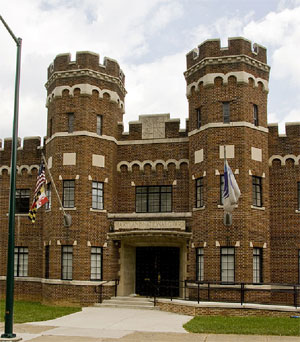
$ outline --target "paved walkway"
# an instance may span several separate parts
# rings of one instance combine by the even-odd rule
[[[300,342],[300,337],[265,336],[241,335],[189,334],[181,326],[192,318],[189,316],[176,314],[153,310],[141,310],[88,307],[77,313],[66,316],[56,319],[43,322],[38,322],[14,325],[14,332],[25,341],[40,342],[195,342],[284,342]]]

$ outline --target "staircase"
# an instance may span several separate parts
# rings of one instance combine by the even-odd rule
[[[102,303],[93,304],[97,307],[114,308],[120,308],[133,309],[154,310],[159,310],[158,306],[154,308],[153,299],[148,298],[144,297],[137,297],[133,296],[123,297],[119,296],[117,297],[112,297],[111,299],[105,300],[104,299]]]

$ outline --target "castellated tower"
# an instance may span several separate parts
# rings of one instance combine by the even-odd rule
[[[114,254],[117,250],[107,244],[107,234],[109,230],[109,223],[107,219],[107,211],[113,211],[115,200],[113,196],[114,191],[113,187],[116,168],[116,141],[118,122],[122,120],[125,94],[124,81],[124,76],[117,62],[105,57],[103,66],[99,64],[99,55],[89,52],[77,52],[75,61],[71,61],[69,53],[58,55],[48,69],[47,93],[48,123],[46,146],[46,159],[58,191],[61,195],[64,208],[72,217],[72,223],[70,227],[65,227],[63,223],[63,215],[52,185],[52,198],[51,209],[45,212],[44,221],[44,245],[49,247],[50,255],[49,278],[62,279],[75,279],[79,281],[96,279],[114,279],[117,275],[116,266],[118,262]],[[95,252],[95,263],[103,258],[107,261],[101,270],[101,275],[91,275],[91,256]],[[58,302],[64,300],[66,293],[59,291],[59,298],[53,286],[46,290],[49,298]],[[67,257],[68,253],[73,253],[73,263],[69,270],[61,268],[61,257],[62,253]],[[95,301],[94,286],[89,286],[90,290]],[[88,289],[84,296],[85,303],[89,294]],[[101,257],[96,253],[104,253]]]
[[[15,298],[62,304],[91,305],[114,295],[127,296],[134,294],[150,297],[155,293],[161,297],[237,302],[299,305],[300,235],[299,219],[300,211],[300,123],[286,123],[286,135],[279,134],[277,125],[267,125],[267,103],[269,70],[266,58],[266,49],[243,38],[230,38],[227,48],[221,48],[219,40],[208,40],[187,54],[187,69],[185,73],[189,111],[187,129],[180,129],[180,119],[171,119],[169,113],[140,115],[138,120],[129,123],[129,132],[123,132],[124,99],[126,94],[124,76],[117,62],[106,57],[102,66],[96,53],[78,51],[75,61],[71,61],[69,54],[58,55],[48,69],[47,94],[47,136],[42,146],[40,137],[28,137],[18,142],[16,200],[15,268]],[[4,293],[6,269],[9,183],[10,169],[11,139],[0,140],[0,259],[0,292]],[[232,215],[232,225],[225,225],[222,198],[224,183],[224,150],[241,192],[241,196]],[[50,202],[38,210],[36,223],[28,221],[28,211],[34,197],[38,170],[43,154],[53,178],[46,172],[47,192]],[[64,225],[63,210],[72,216],[72,224],[68,227]],[[157,305],[168,310],[171,303],[159,300]],[[182,310],[194,314],[197,307],[184,307],[181,302]],[[287,288],[278,286],[283,283],[291,284]],[[292,292],[275,292],[280,288]],[[56,197],[56,188],[62,202]]]
[[[190,209],[193,213],[193,244],[197,251],[204,256],[204,272],[197,277],[206,281],[253,282],[270,281],[269,261],[270,257],[269,207],[268,162],[267,96],[268,92],[269,67],[266,63],[266,48],[256,45],[252,46],[250,41],[242,38],[230,38],[227,48],[221,48],[219,40],[208,40],[187,54],[187,70],[185,74],[187,85],[187,96],[189,104],[189,147],[190,169]],[[227,160],[234,174],[242,194],[237,207],[233,213],[233,224],[228,227],[223,224],[223,209],[221,196],[224,168],[224,146],[226,146]],[[256,253],[260,254],[259,260],[263,260],[263,264],[258,266],[260,270],[253,279],[253,257]],[[253,198],[253,186],[256,190],[256,198]],[[191,264],[196,265],[192,257]]]

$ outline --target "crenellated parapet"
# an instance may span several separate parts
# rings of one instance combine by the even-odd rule
[[[180,119],[170,119],[170,114],[150,114],[148,115],[140,115],[138,121],[129,122],[129,132],[123,132],[123,124],[121,121],[119,124],[119,141],[140,140],[151,140],[162,139],[183,138],[187,137],[187,131],[180,129]]]
[[[38,170],[41,159],[41,152],[43,151],[43,147],[41,143],[41,137],[24,137],[23,141],[18,137],[17,150],[17,171],[19,175],[24,171],[31,175],[34,169]],[[3,146],[2,145],[2,141],[0,141],[0,176],[5,172],[10,173],[11,154],[12,144],[12,138],[5,138]]]
[[[71,54],[69,53],[61,54],[57,55],[52,64],[48,68],[48,79],[50,79],[53,74],[57,72],[63,71],[67,71],[71,72],[75,70],[84,69],[88,69],[93,70],[99,72],[108,76],[117,77],[123,84],[125,81],[125,77],[117,61],[116,60],[106,57],[105,56],[103,64],[100,64],[99,59],[100,58],[99,54],[88,51],[80,51],[76,53],[76,60],[71,62]]]
[[[266,48],[257,44],[252,45],[251,41],[241,37],[236,38],[228,38],[228,47],[222,48],[219,39],[207,40],[196,48],[191,51],[186,55],[187,69],[184,74],[188,84],[197,81],[205,75],[207,77],[202,80],[205,85],[213,83],[215,76],[222,77],[226,84],[228,77],[233,76],[239,81],[249,83],[249,78],[254,78],[254,83],[257,84],[261,80],[264,84],[264,88],[267,89],[267,84],[264,82],[268,81],[270,68],[267,64]],[[220,70],[224,71],[220,74]],[[221,75],[214,75],[218,73]],[[237,70],[239,72],[235,74]]]
[[[48,91],[48,96],[52,92],[54,87],[61,86],[59,80],[64,79],[69,79],[74,86],[74,78],[80,78],[86,82],[75,82],[78,83],[86,83],[87,78],[92,78],[117,85],[121,92],[125,95],[126,91],[124,86],[125,82],[125,77],[119,65],[115,60],[105,57],[103,64],[100,64],[98,54],[91,52],[84,51],[82,52],[76,52],[76,61],[71,61],[71,56],[69,53],[57,55],[52,64],[48,68],[48,80],[45,86]]]
[[[286,134],[279,134],[278,124],[268,124],[269,134],[269,165],[273,165],[272,164],[274,160],[279,160],[281,165],[286,165],[287,160],[292,160],[295,165],[299,165],[300,159],[300,122],[290,122],[285,125]]]
[[[228,38],[228,47],[221,47],[220,39],[211,39],[207,40],[191,51],[186,55],[187,61],[187,67],[188,69],[195,65],[201,61],[207,58],[211,59],[218,58],[241,55],[247,56],[253,60],[257,61],[258,65],[262,62],[261,66],[267,62],[266,48],[256,43],[252,45],[251,41],[248,40],[242,37],[237,37],[233,38]]]

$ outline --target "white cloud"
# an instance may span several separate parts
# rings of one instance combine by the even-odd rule
[[[152,34],[157,33],[181,15],[182,9],[179,2],[172,0],[129,0],[125,2],[121,0],[107,1],[83,0],[79,1],[39,0],[10,0],[1,14],[9,24],[16,36],[21,36],[23,40],[22,55],[19,132],[20,136],[33,135],[39,130],[41,135],[45,135],[46,110],[44,105],[46,96],[44,85],[46,81],[47,68],[57,53],[71,52],[74,57],[76,51],[88,50],[100,53],[102,62],[105,55],[118,60],[122,64],[127,58],[142,56],[148,51],[148,43],[149,27],[151,26]],[[0,137],[11,136],[10,121],[13,105],[16,48],[13,41],[2,25],[0,32],[1,45],[7,47],[1,50],[0,89],[1,118],[6,120],[0,127]],[[41,124],[42,128],[37,127]]]
[[[300,63],[298,63],[298,59],[300,34],[300,6],[292,9],[285,9],[279,12],[275,12],[269,13],[261,22],[250,22],[243,30],[245,35],[251,39],[259,37],[262,44],[273,50],[272,59],[272,74],[274,78],[281,79],[286,78],[300,86]]]
[[[139,113],[170,112],[173,117],[187,117],[187,101],[185,97],[185,82],[182,74],[185,69],[185,54],[206,39],[220,37],[223,45],[227,45],[227,37],[243,36],[266,46],[271,57],[272,75],[271,97],[280,98],[280,84],[292,83],[296,87],[300,87],[300,64],[297,60],[300,37],[300,0],[287,0],[278,2],[278,11],[269,13],[258,21],[255,9],[243,15],[229,1],[227,14],[232,6],[231,16],[220,16],[214,7],[216,2],[201,0],[196,1],[168,0],[114,0],[110,1],[98,0],[12,0],[7,2],[1,13],[9,24],[16,35],[23,37],[20,106],[20,136],[35,135],[38,130],[36,122],[43,122],[39,135],[45,135],[46,111],[44,106],[46,95],[45,88],[47,68],[57,53],[72,52],[74,59],[75,51],[90,50],[100,53],[102,63],[104,55],[118,60],[125,73],[127,91],[125,120],[136,120]],[[0,29],[1,50],[0,71],[0,97],[1,113],[0,138],[12,134],[9,127],[13,104],[16,47],[3,25]],[[298,111],[295,96],[284,109],[270,108],[279,122]],[[159,47],[164,45],[165,57],[158,59],[153,51],[153,44]],[[202,14],[191,16],[191,4],[201,3]],[[168,49],[168,42],[173,47],[172,54]],[[166,33],[164,40],[160,37]]]
[[[185,60],[182,52],[172,56],[167,56],[154,62],[140,65],[129,65],[124,69],[127,76],[127,88],[130,90],[126,98],[126,110],[125,123],[133,120],[137,120],[138,115],[145,114],[170,113],[172,118],[182,118],[181,126],[186,127],[183,122],[186,117],[187,109],[187,102],[184,95],[186,87],[183,72],[185,69]],[[130,107],[130,112],[128,112],[128,107]],[[124,126],[126,131],[127,125]]]

